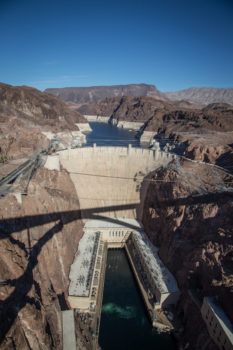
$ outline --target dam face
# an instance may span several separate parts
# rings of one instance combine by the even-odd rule
[[[80,207],[83,214],[88,209],[92,209],[90,214],[111,218],[127,218],[140,219],[137,211],[140,201],[140,189],[141,183],[146,175],[162,165],[166,166],[175,156],[168,153],[139,148],[123,147],[98,147],[94,146],[90,147],[75,149],[71,149],[60,152],[59,157],[60,165],[69,172],[76,189],[80,203]],[[88,214],[82,217],[89,220]]]

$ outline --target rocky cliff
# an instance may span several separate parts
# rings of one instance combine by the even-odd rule
[[[22,196],[22,203],[18,202],[13,194],[1,199],[1,217],[0,224],[1,230],[0,239],[0,314],[1,326],[0,339],[1,343],[0,349],[25,349],[41,350],[62,349],[62,338],[61,309],[65,304],[65,296],[67,296],[69,267],[73,260],[82,231],[82,224],[80,218],[79,205],[74,186],[67,173],[40,169],[30,183],[27,196]]]
[[[57,88],[49,88],[44,91],[48,93],[56,96],[62,100],[66,102],[71,102],[80,104],[81,103],[88,103],[109,97],[125,96],[146,96],[149,94],[153,94],[153,96],[162,96],[162,92],[161,94],[154,85],[142,84],[130,84],[128,85],[101,86],[85,87],[79,87]]]
[[[162,168],[150,174],[149,179],[153,180],[148,187],[146,181],[141,191],[142,195],[145,200],[143,204],[143,224],[152,242],[159,247],[159,255],[176,278],[182,294],[178,308],[178,312],[184,324],[184,329],[179,342],[182,349],[199,349],[206,342],[206,349],[217,349],[210,339],[199,309],[194,300],[196,296],[201,303],[204,296],[218,296],[220,304],[233,323],[233,299],[232,295],[233,281],[233,206],[232,202],[233,192],[228,189],[233,187],[233,178],[216,169],[209,166],[194,164],[190,162],[182,162],[182,164],[173,164],[168,168]],[[142,193],[146,190],[146,196]]]

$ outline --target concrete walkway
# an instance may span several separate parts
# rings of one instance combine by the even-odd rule
[[[74,314],[73,310],[65,310],[67,311],[62,311],[62,315],[63,333],[63,350],[76,350],[76,340],[75,331]]]

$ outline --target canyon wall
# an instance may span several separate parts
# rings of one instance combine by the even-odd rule
[[[30,182],[27,196],[22,196],[22,204],[19,203],[14,195],[9,195],[1,199],[1,216],[0,225],[1,231],[0,238],[0,319],[1,323],[0,348],[5,350],[14,349],[26,350],[30,349],[37,350],[62,350],[62,337],[61,308],[65,307],[65,301],[69,282],[68,278],[70,266],[73,260],[82,231],[82,224],[80,218],[79,203],[74,186],[67,172],[59,172],[55,170],[39,169],[34,177]]]
[[[162,260],[173,274],[177,281],[182,294],[179,302],[177,311],[183,321],[184,329],[180,334],[179,344],[182,349],[197,350],[201,349],[212,350],[217,348],[210,338],[199,308],[194,299],[198,299],[201,305],[204,296],[217,296],[223,309],[232,322],[233,316],[232,290],[233,286],[233,266],[232,262],[233,250],[233,230],[232,177],[221,171],[207,166],[183,161],[178,165],[178,160],[176,166],[172,163],[165,169],[160,168],[148,175],[147,180],[152,180],[148,187],[148,182],[142,183],[141,196],[141,202],[143,213],[142,220],[145,230],[154,244],[159,247],[159,254]],[[144,184],[147,188],[146,195],[143,190]]]

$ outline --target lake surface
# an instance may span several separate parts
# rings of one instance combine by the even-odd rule
[[[94,123],[89,123],[92,129],[92,132],[88,133],[86,139],[87,137],[87,142],[85,146],[92,146],[94,142],[98,146],[128,146],[128,144],[132,144],[133,147],[140,147],[140,144],[139,139],[135,139],[136,133],[135,131],[130,131],[126,129],[118,128],[109,124],[105,123],[101,123],[93,122]]]
[[[173,350],[177,349],[172,337],[167,334],[158,334],[155,328],[153,328],[150,322],[139,290],[135,279],[132,272],[124,249],[113,250],[109,249],[108,253],[106,273],[102,309],[100,327],[99,344],[103,350],[157,350]]]

